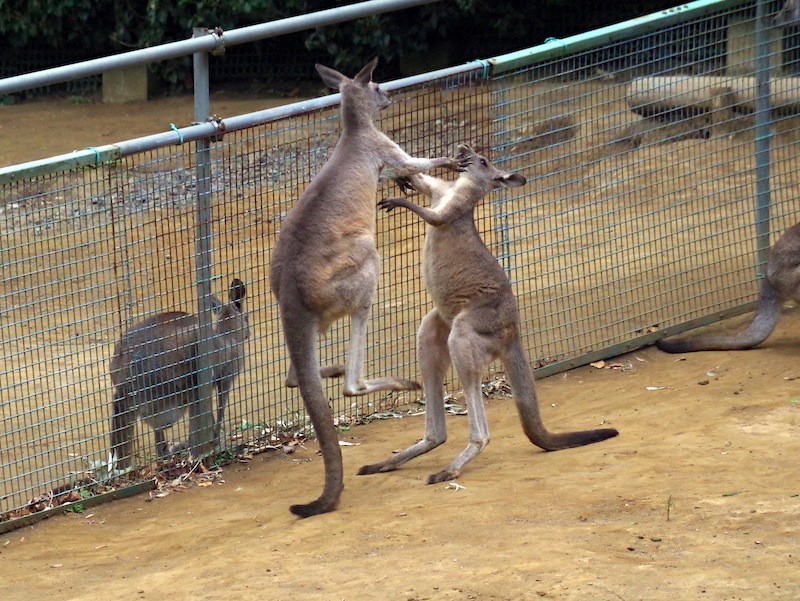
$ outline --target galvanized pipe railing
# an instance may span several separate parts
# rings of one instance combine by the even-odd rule
[[[8,94],[83,78],[126,67],[148,64],[190,55],[200,52],[214,52],[223,48],[365,17],[436,2],[441,0],[371,0],[364,2],[315,12],[261,24],[239,28],[224,33],[209,29],[206,35],[119,54],[7,78],[0,80],[0,95]]]

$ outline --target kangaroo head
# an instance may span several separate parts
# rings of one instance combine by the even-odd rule
[[[365,114],[372,118],[381,110],[387,107],[391,102],[388,95],[380,88],[378,84],[372,81],[372,75],[379,58],[375,57],[366,65],[351,79],[331,68],[318,64],[314,65],[323,80],[329,87],[339,90],[342,95],[342,101],[352,104],[355,111],[361,114]]]
[[[236,341],[242,342],[249,337],[249,318],[243,304],[246,293],[246,286],[240,279],[234,278],[230,284],[229,293],[229,303],[223,303],[215,295],[212,299],[213,309],[217,315],[217,322],[216,331],[217,335],[229,335]]]
[[[466,175],[481,185],[489,190],[510,187],[515,187],[524,185],[527,181],[525,177],[518,173],[514,173],[498,169],[486,158],[478,153],[467,144],[459,145],[456,157],[458,159],[468,159],[468,163],[466,169]]]

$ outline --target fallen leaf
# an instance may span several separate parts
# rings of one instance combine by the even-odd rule
[[[596,362],[590,363],[590,366],[594,367],[598,369],[601,369],[605,367],[605,360],[601,360]]]
[[[361,443],[350,442],[348,441],[339,440],[339,445],[342,446],[357,446],[361,444]]]
[[[657,386],[650,386],[646,387],[646,390],[653,391],[662,390],[667,388],[663,386],[660,386],[662,387]]]
[[[199,487],[208,487],[213,485],[213,482],[207,481],[203,481],[205,482],[200,482],[196,485]]]

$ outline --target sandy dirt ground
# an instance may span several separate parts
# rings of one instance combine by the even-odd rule
[[[465,445],[467,417],[448,415],[449,443],[391,474],[355,477],[357,469],[415,441],[422,434],[423,417],[376,421],[343,434],[346,486],[338,512],[301,521],[289,514],[288,504],[315,499],[322,483],[322,462],[312,442],[288,455],[278,451],[226,466],[219,481],[156,498],[146,494],[51,519],[0,536],[0,598],[7,601],[26,599],[126,599],[479,600],[590,600],[705,599],[709,600],[800,599],[800,484],[797,478],[800,435],[800,314],[787,311],[771,339],[753,351],[669,356],[649,347],[605,362],[607,367],[583,367],[538,382],[545,424],[558,431],[610,425],[619,429],[619,438],[579,449],[547,453],[532,447],[521,432],[512,399],[501,397],[486,401],[493,441],[453,485],[424,485],[426,476],[444,467]],[[69,129],[33,135],[33,124],[59,110],[63,120],[108,116],[81,127],[86,139],[107,142],[162,130],[180,114],[191,120],[191,98],[164,100],[126,109],[130,115],[150,111],[141,131],[125,125],[108,107],[66,103],[4,107],[0,133],[7,140],[25,140],[25,147],[2,146],[0,165],[41,157],[85,146],[68,137]],[[215,111],[226,115],[265,107],[264,100],[254,99]],[[750,317],[743,316],[715,328],[737,328]]]
[[[84,148],[90,143],[98,146],[167,131],[172,123],[183,128],[194,121],[192,96],[173,96],[142,102],[120,105],[104,104],[95,98],[74,97],[56,100],[33,100],[14,105],[0,106],[0,136],[6,141],[0,148],[0,167],[27,161],[46,158]],[[227,116],[265,109],[299,100],[293,92],[285,97],[258,97],[220,91],[211,95],[211,113]]]
[[[619,438],[582,448],[546,454],[531,446],[521,432],[511,398],[487,400],[493,441],[456,481],[461,487],[424,484],[426,476],[446,465],[465,443],[467,418],[449,415],[449,443],[391,474],[355,477],[357,468],[406,445],[422,434],[423,417],[408,417],[356,427],[345,435],[346,486],[338,512],[300,521],[288,513],[288,504],[316,497],[321,486],[322,462],[313,442],[289,455],[277,452],[225,467],[220,482],[156,498],[145,494],[52,519],[0,536],[0,569],[3,575],[3,599],[133,599],[496,600],[793,599],[800,598],[800,485],[796,479],[800,420],[799,314],[788,312],[763,348],[742,352],[711,352],[672,356],[649,347],[606,362],[606,368],[586,366],[538,382],[545,422],[555,431],[609,424],[621,430]],[[733,328],[749,319],[743,316],[716,328]]]

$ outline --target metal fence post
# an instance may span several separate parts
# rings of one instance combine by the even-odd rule
[[[756,8],[755,53],[755,75],[756,87],[755,110],[755,142],[754,140],[756,185],[755,214],[757,256],[756,277],[763,277],[770,244],[770,138],[771,134],[770,69],[769,42],[766,0],[758,0]]]
[[[198,398],[189,408],[189,438],[192,455],[196,459],[206,455],[212,450],[214,434],[213,393],[213,349],[211,271],[211,226],[212,212],[210,138],[202,138],[195,141],[196,163],[196,218],[195,261],[199,330],[197,372]],[[207,52],[202,51],[193,54],[194,84],[194,102],[195,122],[205,122],[209,116],[210,107],[209,94],[209,57]],[[194,28],[193,37],[210,35],[206,28]]]
[[[505,149],[505,145],[508,141],[508,134],[509,124],[508,105],[509,101],[507,88],[498,86],[500,89],[493,89],[491,93],[494,98],[494,113],[491,120],[491,129],[488,133],[489,142],[488,146],[492,151],[491,160],[499,164],[503,163],[505,156],[495,156],[501,148]],[[505,191],[495,193],[493,202],[494,210],[494,224],[496,232],[497,258],[504,268],[508,277],[512,279],[512,267],[509,228],[509,218]],[[485,71],[482,83],[491,85],[486,72]],[[498,139],[501,134],[503,136],[502,141]]]

